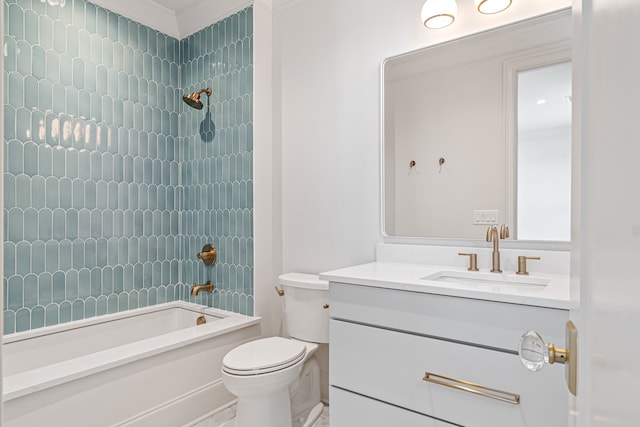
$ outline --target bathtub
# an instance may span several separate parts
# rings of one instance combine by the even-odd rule
[[[223,387],[220,372],[222,358],[230,350],[241,343],[260,337],[260,318],[245,316],[179,301],[8,335],[3,339],[3,373],[4,427],[63,426],[182,426],[215,412],[236,398]],[[197,318],[204,318],[205,323],[197,325]]]

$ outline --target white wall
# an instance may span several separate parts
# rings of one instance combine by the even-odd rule
[[[379,156],[380,64],[387,57],[571,5],[569,0],[546,0],[516,2],[503,13],[496,15],[481,15],[475,12],[472,0],[459,0],[459,17],[453,25],[441,30],[425,30],[419,18],[423,0],[348,0],[293,0],[279,3],[274,12],[274,73],[279,93],[273,93],[281,102],[281,111],[274,111],[274,136],[282,150],[282,271],[317,272],[374,260],[374,243],[381,241],[379,196],[380,190]]]
[[[280,157],[279,144],[275,143],[273,135],[273,112],[276,100],[273,95],[275,91],[272,69],[273,46],[272,39],[272,0],[256,0],[253,7],[254,21],[254,109],[253,113],[254,129],[254,168],[253,172],[254,182],[254,294],[255,314],[264,318],[263,331],[267,337],[278,333],[280,322],[280,301],[274,290],[281,267],[281,224]]]

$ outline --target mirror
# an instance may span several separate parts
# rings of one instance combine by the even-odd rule
[[[383,234],[393,237],[484,239],[488,224],[509,224],[513,239],[541,241],[568,241],[570,236],[571,92],[571,11],[557,12],[390,58],[383,63],[382,118]]]

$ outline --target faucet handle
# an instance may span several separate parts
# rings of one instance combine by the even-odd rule
[[[506,224],[502,224],[500,228],[500,239],[505,239],[510,237],[509,228]]]
[[[469,256],[469,266],[467,270],[472,271],[479,271],[478,267],[477,266],[477,254],[475,253],[458,253],[458,255],[463,256]]]
[[[214,246],[210,244],[207,244],[203,247],[201,252],[197,254],[197,258],[202,260],[205,265],[209,266],[215,263],[217,259],[217,252]]]
[[[492,225],[490,225],[487,229],[486,236],[486,240],[487,242],[491,242],[492,240],[492,233],[495,228],[496,230],[496,227]]]
[[[539,256],[535,257],[522,256],[518,256],[518,269],[516,273],[516,274],[521,275],[529,275],[529,272],[527,271],[527,267],[526,263],[527,259],[532,260],[538,260],[542,259]]]

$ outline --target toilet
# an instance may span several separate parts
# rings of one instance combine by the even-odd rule
[[[323,406],[320,400],[320,371],[318,362],[313,355],[320,343],[329,343],[328,282],[319,279],[317,275],[297,273],[289,273],[278,277],[283,292],[285,332],[292,338],[274,337],[265,338],[239,345],[224,356],[222,364],[222,379],[228,390],[238,397],[236,416],[237,427],[310,427],[321,414]]]

